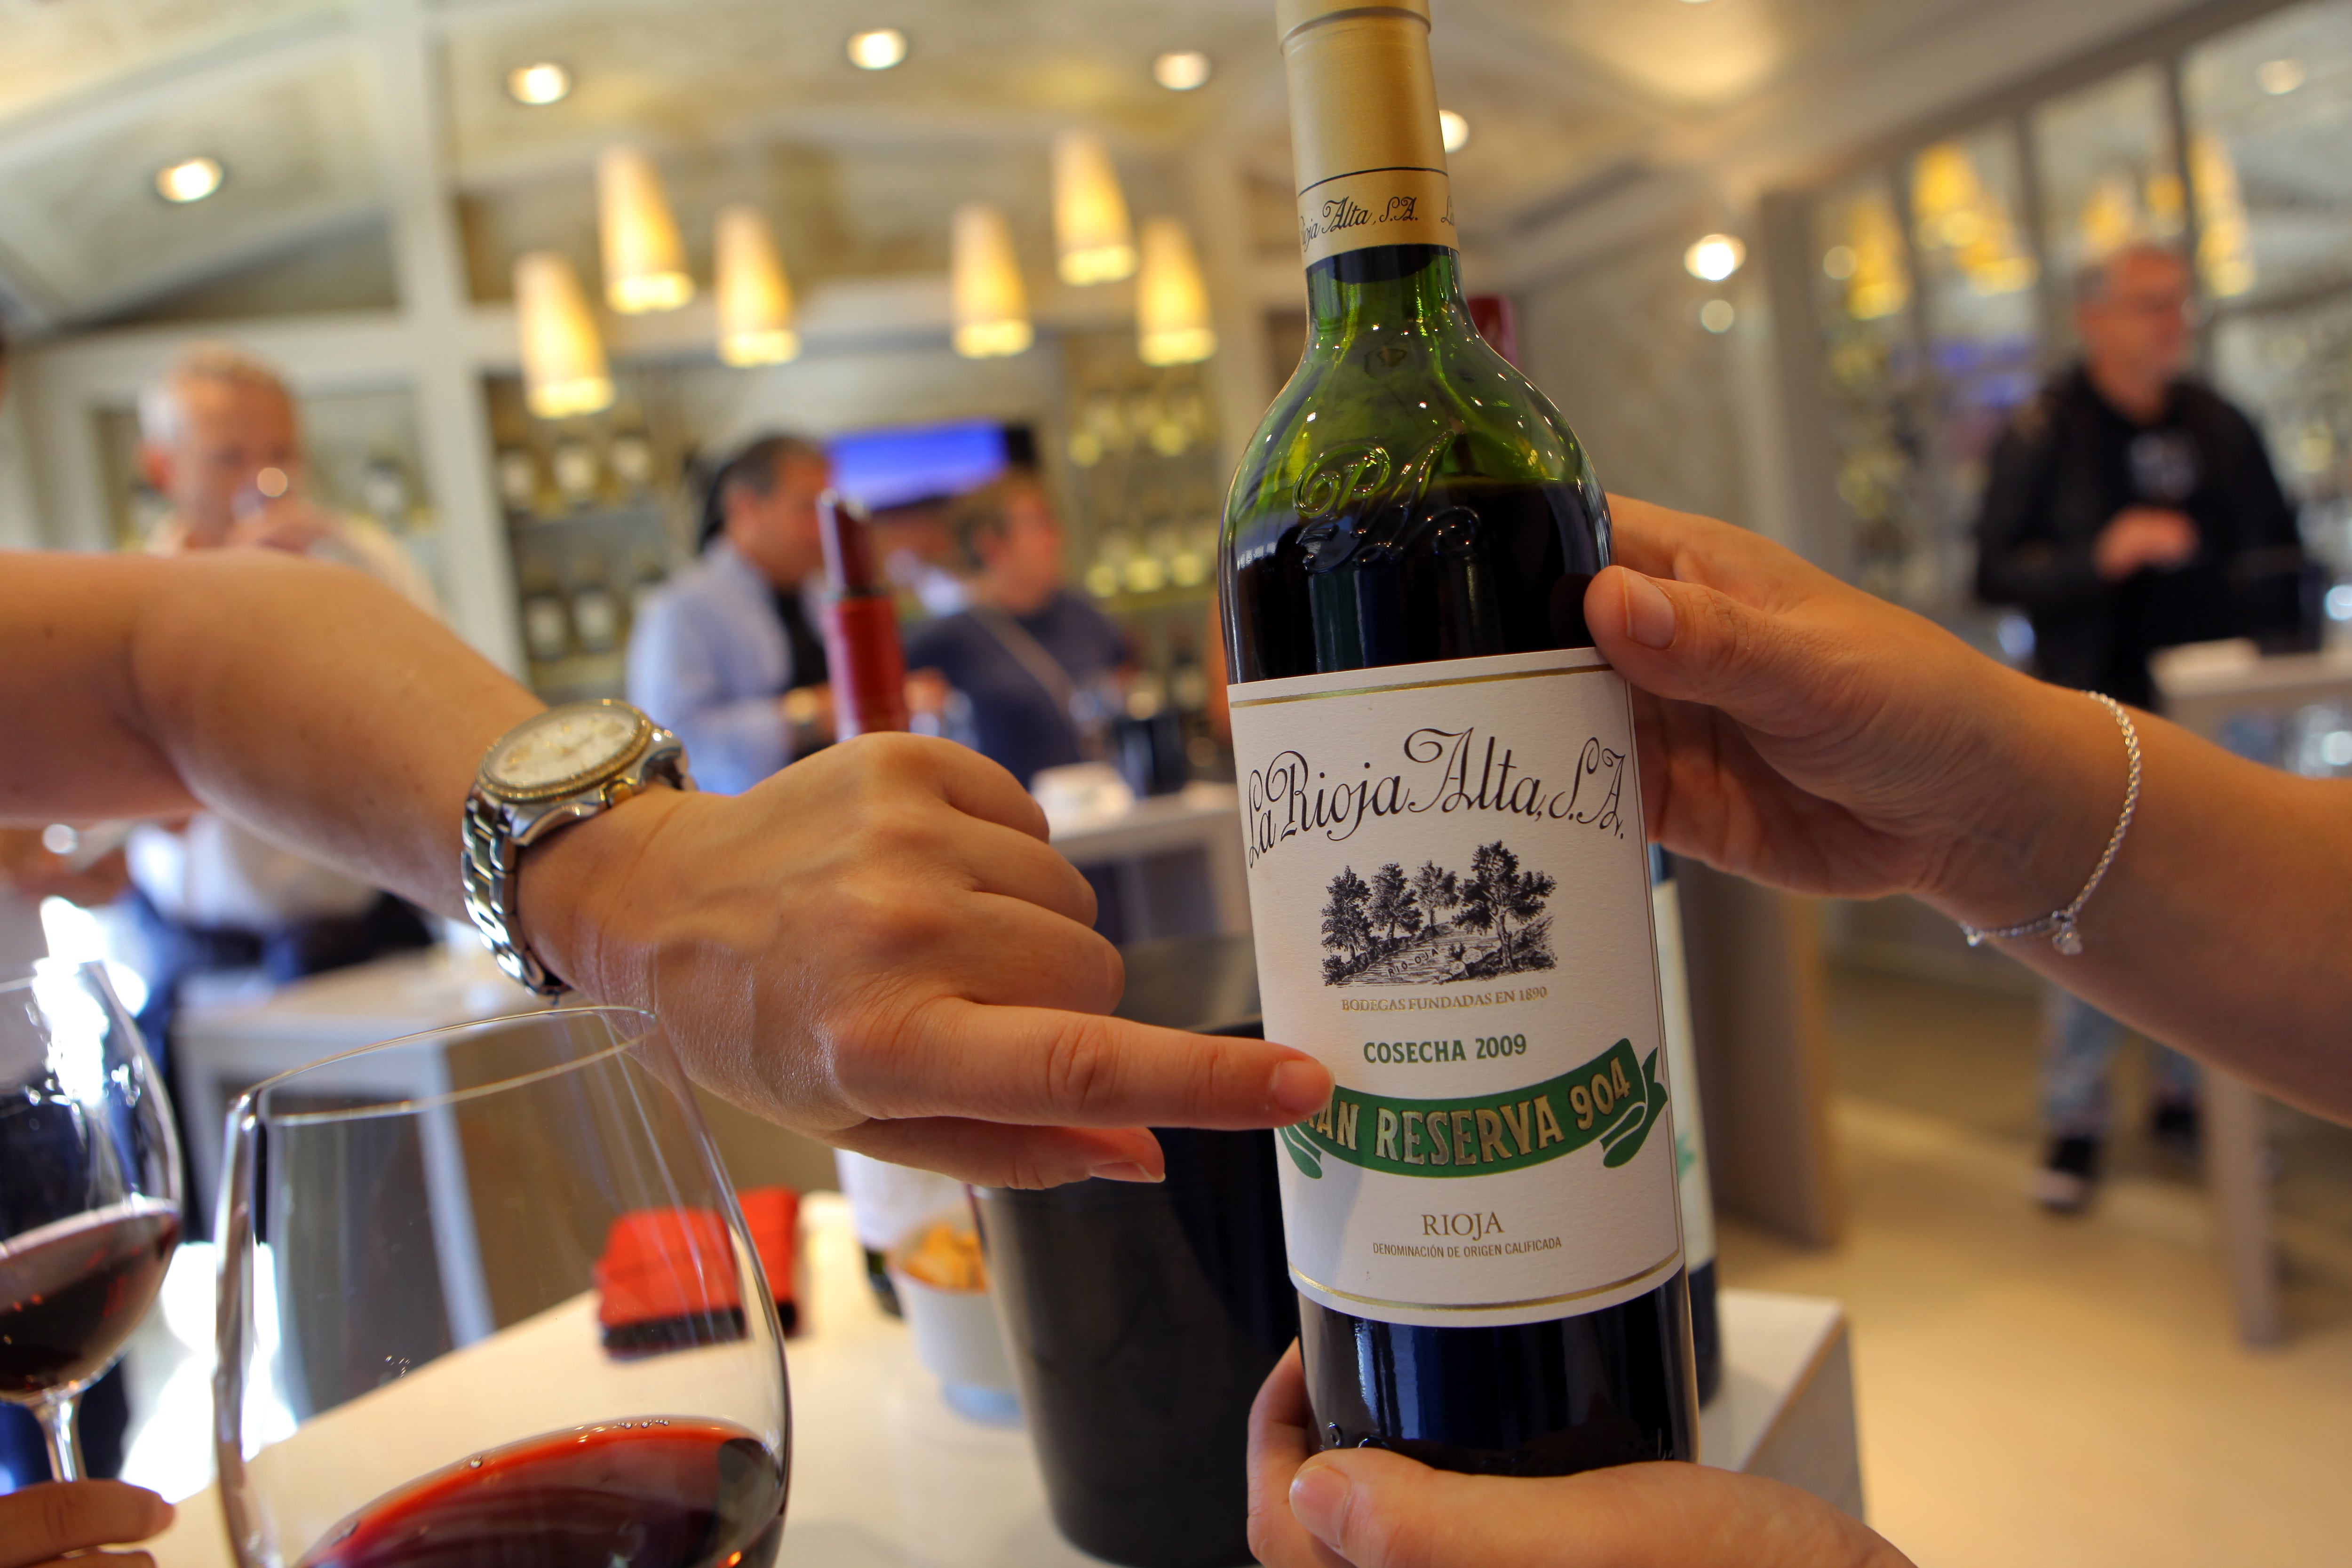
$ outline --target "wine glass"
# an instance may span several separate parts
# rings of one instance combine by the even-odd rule
[[[46,1434],[54,1478],[70,1481],[83,1475],[76,1423],[81,1394],[113,1364],[154,1299],[182,1232],[180,1166],[170,1107],[159,1074],[99,963],[73,965],[44,960],[30,972],[0,974],[0,1398],[31,1407]]]
[[[760,1259],[681,1070],[652,1015],[623,1008],[565,1008],[430,1032],[337,1056],[263,1082],[232,1107],[222,1215],[215,1414],[221,1500],[243,1568],[388,1568],[426,1560],[447,1568],[768,1568],[779,1540],[789,1459],[789,1415],[780,1325]]]

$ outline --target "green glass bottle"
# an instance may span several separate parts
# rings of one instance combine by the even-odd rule
[[[1266,1035],[1317,1053],[1335,1072],[1333,1103],[1281,1138],[1286,1226],[1311,1399],[1325,1446],[1379,1444],[1450,1468],[1534,1475],[1696,1454],[1697,1426],[1654,942],[1628,693],[1590,645],[1582,595],[1610,556],[1607,503],[1586,458],[1553,405],[1478,336],[1465,304],[1427,49],[1428,0],[1279,0],[1313,329],[1304,359],[1257,430],[1228,499],[1220,575]]]

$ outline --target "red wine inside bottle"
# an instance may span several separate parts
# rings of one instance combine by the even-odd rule
[[[1581,450],[1554,408],[1479,337],[1465,306],[1427,55],[1427,0],[1279,0],[1313,330],[1306,356],[1255,437],[1229,498],[1221,573],[1255,938],[1268,1037],[1316,1052],[1334,1071],[1333,1101],[1280,1135],[1286,1232],[1312,1405],[1324,1446],[1382,1445],[1446,1468],[1529,1476],[1696,1454],[1696,1412],[1656,963],[1628,691],[1591,646],[1581,597],[1610,555],[1607,502]]]
[[[0,1398],[24,1400],[69,1388],[99,1374],[113,1362],[153,1300],[181,1235],[181,1215],[175,1205],[142,1200],[72,1217],[0,1243]]]
[[[730,1424],[702,1419],[637,1417],[531,1437],[462,1460],[387,1494],[343,1521],[302,1558],[299,1568],[769,1568],[780,1538],[785,1481],[782,1461],[750,1432]]]

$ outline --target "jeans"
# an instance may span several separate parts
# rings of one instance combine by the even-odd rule
[[[2105,1139],[2110,1123],[2107,1086],[2112,1060],[2125,1026],[2092,1005],[2054,986],[2045,994],[2041,1081],[2042,1119],[2051,1137]],[[2189,1058],[2162,1046],[2151,1045],[2152,1093],[2159,1102],[2194,1102],[2199,1080],[2197,1066]]]

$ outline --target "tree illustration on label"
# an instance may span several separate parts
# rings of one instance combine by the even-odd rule
[[[1328,901],[1321,910],[1326,984],[1444,984],[1556,966],[1549,938],[1552,921],[1543,912],[1558,884],[1549,872],[1523,870],[1517,856],[1498,840],[1477,847],[1466,875],[1428,862],[1410,876],[1394,861],[1378,868],[1369,882],[1351,867],[1344,867],[1327,887]]]

